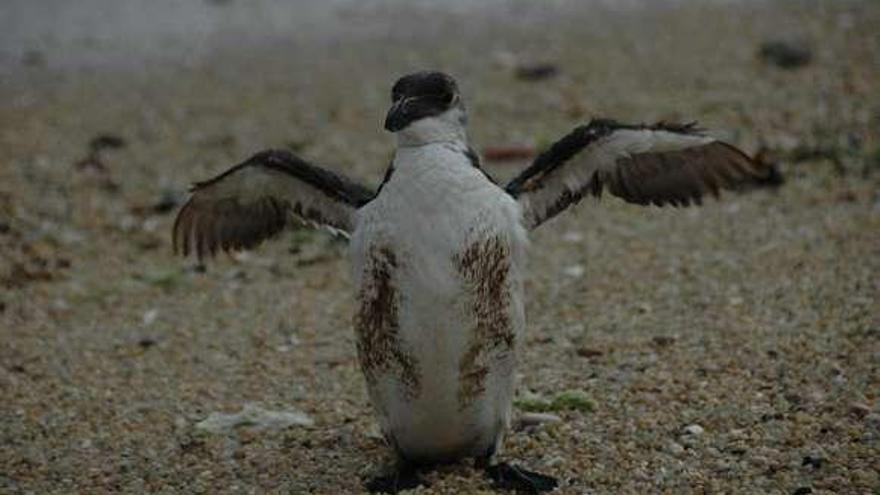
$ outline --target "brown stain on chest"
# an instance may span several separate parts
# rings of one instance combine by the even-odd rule
[[[475,322],[471,341],[459,365],[459,388],[458,395],[459,407],[463,409],[468,406],[481,394],[485,391],[485,381],[489,371],[490,355],[499,352],[514,352],[515,336],[510,313],[511,297],[510,277],[511,261],[510,247],[497,235],[471,243],[461,254],[454,257],[453,261],[465,285],[468,308]]]
[[[412,398],[419,395],[421,386],[416,360],[402,349],[400,340],[399,313],[400,296],[397,286],[396,274],[399,268],[397,256],[391,248],[386,246],[372,246],[369,252],[362,286],[359,293],[359,308],[355,316],[355,327],[357,335],[357,349],[362,370],[369,385],[375,384],[382,373],[393,373],[398,376],[403,385],[406,396]]]

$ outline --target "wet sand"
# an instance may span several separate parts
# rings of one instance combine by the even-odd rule
[[[561,493],[877,493],[880,488],[880,96],[880,6],[867,2],[679,2],[651,8],[589,8],[565,1],[540,8],[514,2],[496,10],[377,2],[358,7],[342,2],[288,33],[284,15],[267,2],[258,26],[248,26],[239,2],[210,7],[237,11],[202,38],[159,35],[157,51],[135,52],[109,38],[89,45],[78,35],[39,43],[28,37],[6,38],[0,97],[0,493],[358,493],[362,481],[391,462],[388,450],[378,437],[357,364],[350,320],[354,304],[344,245],[321,233],[298,230],[241,257],[221,256],[203,273],[171,254],[169,232],[175,208],[190,182],[210,176],[266,147],[286,147],[375,187],[394,147],[381,125],[393,79],[414,69],[439,68],[457,76],[464,92],[475,146],[546,145],[594,115],[629,121],[694,120],[753,154],[763,148],[787,178],[783,187],[729,194],[698,209],[639,208],[616,200],[586,201],[533,233],[528,291],[529,336],[521,358],[520,405],[574,390],[590,397],[589,407],[561,408],[562,421],[513,431],[504,457],[561,478]],[[250,403],[275,411],[304,411],[315,424],[268,430],[246,425],[219,434],[195,427],[213,412],[237,412]],[[491,490],[481,474],[463,464],[441,468],[418,493],[471,493]],[[810,65],[785,71],[757,59],[758,45],[769,39],[797,39],[813,50]],[[509,60],[553,62],[560,76],[530,83],[513,77]],[[86,161],[89,141],[104,133],[124,138],[125,147],[101,151],[99,164]],[[511,177],[525,162],[487,165],[498,178]]]

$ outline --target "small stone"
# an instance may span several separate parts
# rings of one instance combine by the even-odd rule
[[[747,453],[747,449],[743,447],[739,446],[735,446],[727,449],[727,452],[734,455],[741,456],[745,455]]]
[[[89,147],[92,151],[100,151],[106,149],[119,149],[125,147],[127,143],[126,143],[125,139],[117,135],[106,133],[97,135],[90,140]]]
[[[145,327],[150,325],[155,322],[159,314],[159,310],[154,308],[145,312],[142,317],[142,323]]]
[[[667,451],[672,454],[677,456],[681,455],[685,452],[685,448],[680,444],[676,442],[670,442],[667,447]]]
[[[568,231],[562,236],[563,241],[570,243],[576,244],[582,242],[584,237],[582,233],[577,231]]]
[[[218,433],[232,430],[244,426],[251,427],[258,430],[267,429],[280,429],[295,425],[302,426],[312,426],[315,422],[304,413],[297,411],[272,411],[253,404],[246,404],[241,412],[229,414],[216,412],[212,413],[204,420],[195,425],[197,429]]]
[[[583,265],[572,265],[564,268],[564,274],[574,278],[578,278],[582,277],[585,272],[585,269]]]
[[[697,424],[692,424],[684,427],[682,431],[686,435],[698,436],[704,434],[704,428]]]
[[[748,437],[747,432],[745,429],[736,428],[729,431],[728,435],[731,440],[735,440],[744,439]]]
[[[667,347],[675,343],[676,340],[675,337],[669,336],[655,336],[651,341],[658,347]]]
[[[784,40],[771,40],[761,44],[758,55],[764,61],[783,69],[796,69],[808,65],[812,59],[812,52],[804,43],[800,42]]]
[[[871,409],[868,405],[861,403],[852,403],[849,410],[850,414],[860,419],[864,418],[871,413]]]
[[[592,358],[601,356],[604,354],[601,350],[593,348],[585,347],[579,347],[576,352],[578,356],[586,358]]]
[[[180,202],[180,197],[175,191],[169,190],[163,190],[157,200],[151,207],[152,212],[159,214],[165,214],[170,212],[175,209]]]
[[[803,458],[802,462],[802,466],[809,466],[814,469],[818,469],[822,467],[824,460],[821,456],[815,455],[808,455]]]
[[[559,69],[555,64],[549,63],[535,63],[533,64],[521,64],[515,68],[515,75],[519,80],[535,81],[550,78],[558,75]]]
[[[366,437],[377,441],[381,441],[385,439],[385,437],[380,428],[377,424],[373,424],[366,433]]]
[[[563,419],[555,414],[550,413],[528,412],[524,412],[520,416],[518,421],[520,428],[535,426],[542,424],[559,422]]]

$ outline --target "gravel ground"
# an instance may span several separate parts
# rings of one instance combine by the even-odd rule
[[[787,182],[782,187],[735,193],[695,210],[643,209],[609,198],[580,205],[534,233],[528,286],[530,330],[521,368],[520,409],[551,408],[563,421],[516,429],[507,441],[506,457],[563,479],[562,493],[658,493],[879,494],[880,490],[880,43],[880,5],[871,1],[768,2],[679,2],[660,7],[590,9],[562,1],[539,8],[516,2],[482,10],[378,3],[334,6],[332,33],[273,33],[199,47],[197,57],[140,57],[119,65],[69,64],[56,60],[51,43],[6,64],[0,96],[0,493],[358,493],[362,481],[391,461],[377,433],[358,368],[350,323],[353,301],[344,244],[321,233],[299,230],[248,254],[220,258],[204,271],[171,255],[169,234],[173,213],[189,182],[213,174],[265,147],[287,147],[372,185],[378,184],[393,144],[381,127],[391,83],[399,74],[427,67],[444,69],[459,78],[471,114],[472,138],[477,145],[544,145],[593,115],[629,120],[693,119],[749,151],[778,162]],[[472,493],[491,490],[481,475],[465,464],[441,468],[418,493]],[[304,412],[314,421],[286,426],[280,414],[266,428],[253,418],[229,430],[199,428],[212,412],[233,413],[247,411]],[[762,41],[793,40],[813,50],[809,65],[787,71],[756,57]],[[559,76],[531,82],[515,79],[509,66],[515,60],[557,64]],[[99,135],[123,137],[125,145],[89,156],[89,142]],[[526,163],[489,164],[493,174],[508,178]],[[242,8],[217,2],[209,9]]]

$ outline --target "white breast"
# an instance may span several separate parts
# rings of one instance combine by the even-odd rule
[[[495,445],[507,424],[512,396],[516,345],[524,327],[522,280],[526,239],[518,204],[469,162],[461,145],[437,144],[397,149],[393,174],[375,200],[361,209],[351,245],[360,309],[356,322],[361,363],[367,377],[370,394],[384,431],[402,455],[412,459],[439,460],[482,453]],[[390,311],[377,318],[376,313]]]

